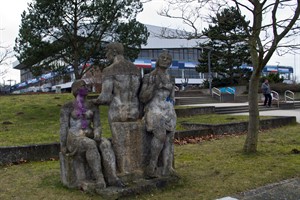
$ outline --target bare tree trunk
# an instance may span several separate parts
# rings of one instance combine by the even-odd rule
[[[249,87],[249,92],[248,96],[249,104],[249,118],[248,131],[246,139],[244,146],[244,152],[247,153],[255,153],[257,150],[257,146],[259,127],[259,116],[258,101],[258,97],[259,77],[260,73],[253,73],[250,80]]]

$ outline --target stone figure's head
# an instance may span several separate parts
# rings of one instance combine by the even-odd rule
[[[111,43],[106,46],[106,57],[111,63],[114,60],[115,56],[119,55],[123,55],[124,53],[124,48],[122,44],[117,42],[113,42],[115,43]]]
[[[85,81],[80,79],[81,80],[75,80],[72,85],[71,87],[72,89],[72,93],[74,96],[75,98],[78,95],[83,96],[87,96],[88,92],[88,90],[87,85]]]
[[[160,68],[165,69],[169,68],[172,62],[172,58],[171,53],[170,55],[167,51],[164,51],[159,55],[158,59],[156,63],[156,67]]]

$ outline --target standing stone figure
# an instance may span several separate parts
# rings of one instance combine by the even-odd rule
[[[156,65],[156,69],[150,73],[144,76],[139,100],[145,104],[145,115],[144,117],[147,131],[153,134],[151,145],[150,161],[146,168],[145,172],[149,179],[161,176],[175,175],[175,172],[173,168],[173,161],[174,149],[173,142],[176,124],[176,115],[173,104],[174,102],[174,85],[171,81],[167,71],[172,62],[172,56],[166,52],[159,55]],[[162,166],[158,165],[159,161],[159,157],[161,157]]]
[[[112,64],[103,70],[102,86],[102,90],[98,98],[94,102],[97,104],[109,104],[108,118],[112,134],[112,144],[116,155],[118,172],[122,174],[127,174],[139,168],[141,156],[138,154],[140,146],[136,145],[139,141],[141,137],[141,124],[137,121],[140,115],[140,110],[138,97],[141,81],[141,77],[139,69],[131,62],[125,59],[123,55],[124,53],[124,46],[120,43],[111,43],[107,45],[106,51],[107,49],[106,57]]]
[[[60,155],[61,169],[61,176],[63,184],[70,188],[74,187],[78,187],[82,188],[91,186],[88,185],[93,185],[97,188],[105,188],[107,185],[122,186],[122,183],[116,175],[115,156],[110,143],[107,139],[101,137],[101,133],[99,109],[92,102],[85,100],[88,93],[86,83],[82,80],[77,80],[72,85],[72,92],[75,97],[75,100],[67,103],[62,107],[60,117],[60,139],[61,151]],[[93,183],[95,178],[96,182]]]

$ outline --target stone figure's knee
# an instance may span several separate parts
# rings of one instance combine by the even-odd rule
[[[100,149],[110,149],[111,147],[111,143],[108,139],[104,138],[102,138],[100,144]]]
[[[155,138],[161,142],[165,142],[167,138],[166,133],[166,131],[162,130],[155,130],[153,131],[154,137]]]
[[[91,139],[89,140],[85,140],[83,143],[84,148],[87,149],[91,149],[89,150],[93,149],[97,149],[97,145],[96,141],[95,141]]]

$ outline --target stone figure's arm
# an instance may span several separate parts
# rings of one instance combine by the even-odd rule
[[[93,120],[93,128],[94,138],[96,141],[100,141],[101,139],[102,132],[101,128],[100,115],[99,108],[95,106],[93,110],[94,110],[93,113],[94,111]]]
[[[170,95],[170,98],[174,104],[175,102],[175,85],[173,85]]]
[[[113,77],[111,76],[107,76],[109,77],[104,77],[103,80],[102,85],[102,89],[100,94],[94,103],[99,105],[100,104],[108,104],[112,101],[113,95]]]
[[[156,88],[155,84],[155,80],[153,80],[153,76],[146,75],[143,79],[142,83],[142,87],[139,95],[140,100],[142,103],[146,103],[150,100],[152,99],[154,92],[155,88]]]
[[[69,128],[69,120],[70,113],[67,105],[64,105],[61,110],[60,115],[60,142],[61,152],[64,154],[66,154],[67,150],[66,144],[67,142],[67,136]]]

